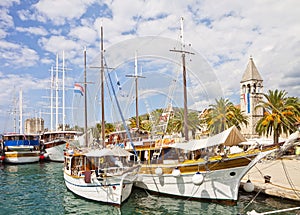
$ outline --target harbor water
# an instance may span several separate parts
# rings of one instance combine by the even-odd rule
[[[63,214],[125,214],[132,215],[136,214],[140,215],[155,214],[176,214],[180,215],[185,214],[243,214],[254,209],[258,212],[263,212],[295,207],[299,206],[300,202],[298,202],[272,197],[261,194],[240,192],[239,199],[236,206],[231,206],[208,202],[190,201],[186,199],[180,199],[154,195],[150,194],[143,190],[138,189],[134,189],[130,197],[120,208],[113,206],[87,200],[79,197],[68,191],[65,186],[63,178],[63,163],[44,162],[31,164],[15,165],[0,164],[0,214]],[[300,211],[291,211],[293,212],[277,213],[278,214],[300,214]]]

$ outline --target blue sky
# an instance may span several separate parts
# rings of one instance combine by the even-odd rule
[[[13,130],[13,120],[14,100],[17,100],[19,89],[23,90],[23,105],[24,119],[42,115],[46,122],[46,127],[50,126],[49,118],[50,72],[51,66],[55,66],[56,53],[59,55],[59,65],[62,65],[62,52],[65,52],[65,65],[68,69],[66,75],[66,123],[73,125],[80,123],[82,97],[73,93],[72,87],[75,82],[82,82],[83,66],[83,48],[87,47],[87,58],[88,66],[97,65],[99,57],[99,30],[102,22],[104,29],[104,44],[108,54],[110,50],[122,50],[113,47],[121,47],[129,40],[140,54],[138,70],[142,70],[146,78],[140,81],[141,104],[140,113],[147,112],[147,106],[151,109],[164,106],[170,90],[169,86],[176,77],[178,82],[174,95],[180,95],[180,79],[177,75],[180,68],[174,63],[178,57],[160,54],[162,44],[152,46],[156,53],[149,58],[150,50],[146,51],[140,46],[136,45],[138,38],[149,36],[167,38],[174,41],[179,39],[180,17],[184,17],[184,42],[190,44],[196,56],[188,57],[189,74],[189,106],[200,110],[208,106],[217,97],[223,96],[238,104],[240,96],[239,83],[251,55],[264,81],[264,92],[270,89],[285,89],[289,96],[299,96],[300,76],[300,59],[299,54],[300,38],[299,12],[300,2],[296,0],[278,1],[273,0],[265,1],[255,0],[250,2],[228,0],[222,1],[182,1],[178,0],[170,1],[165,0],[159,1],[117,0],[113,1],[79,0],[43,0],[39,1],[3,0],[0,3],[0,50],[1,54],[0,81],[2,88],[0,99],[0,132]],[[134,115],[132,88],[132,80],[124,76],[134,72],[134,50],[130,54],[127,47],[127,56],[111,74],[114,82],[119,78],[122,85],[122,91],[117,91],[127,117]],[[97,81],[88,88],[93,118],[89,120],[91,124],[98,120]],[[196,64],[204,61],[206,66],[215,82],[211,83],[203,74]],[[108,114],[108,121],[113,120],[113,114],[109,101],[109,94],[106,94]],[[88,72],[94,76],[89,78],[97,79],[97,69],[88,68]],[[181,98],[174,99],[175,105],[181,106]],[[114,59],[108,57],[110,66]],[[59,106],[62,106],[60,90]],[[58,120],[62,122],[62,113]],[[217,83],[220,87],[213,85]]]

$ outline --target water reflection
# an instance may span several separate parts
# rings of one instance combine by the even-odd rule
[[[66,192],[64,192],[64,198],[62,203],[64,208],[64,214],[90,214],[117,215],[121,214],[121,209],[118,207],[111,205],[107,205],[99,202],[91,201],[82,198],[77,196],[70,192],[70,191],[66,190]]]

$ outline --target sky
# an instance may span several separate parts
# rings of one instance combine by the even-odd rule
[[[279,1],[275,0],[254,0],[249,2],[229,0],[218,1],[214,0],[201,1],[159,0],[144,1],[136,0],[116,0],[110,1],[88,0],[0,0],[0,84],[2,88],[0,95],[0,132],[14,131],[14,120],[19,112],[19,92],[22,91],[22,107],[23,119],[35,117],[44,117],[46,127],[51,128],[50,107],[51,68],[56,68],[56,58],[58,54],[58,114],[58,120],[53,116],[53,124],[62,123],[62,68],[64,52],[65,80],[65,123],[72,125],[81,123],[83,97],[73,91],[74,82],[82,83],[84,67],[83,60],[83,51],[86,47],[87,54],[88,90],[90,113],[89,124],[99,121],[99,84],[100,48],[100,25],[104,30],[104,48],[107,67],[114,66],[109,74],[113,83],[120,82],[121,90],[114,86],[120,100],[120,105],[126,118],[135,115],[135,103],[133,86],[134,80],[125,76],[135,72],[134,61],[136,51],[138,58],[138,73],[146,77],[138,79],[140,96],[139,105],[139,113],[145,113],[152,109],[165,106],[167,100],[174,97],[172,101],[174,106],[182,106],[182,79],[180,71],[180,54],[173,53],[168,55],[169,49],[181,50],[182,46],[174,41],[181,41],[180,20],[183,16],[183,29],[184,47],[195,54],[186,56],[188,80],[188,104],[190,108],[200,110],[205,108],[218,97],[224,97],[238,105],[240,101],[240,81],[251,56],[263,79],[264,92],[276,89],[288,91],[288,96],[299,96],[300,88],[300,36],[299,13],[300,1],[294,0]],[[107,121],[113,121],[117,107],[111,104],[111,94],[105,93]]]

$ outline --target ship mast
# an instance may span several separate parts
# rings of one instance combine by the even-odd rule
[[[86,46],[84,49],[84,125],[85,141],[85,146],[88,147],[88,143],[87,128],[87,82],[86,78],[87,80],[86,73]]]
[[[138,102],[138,78],[146,78],[140,75],[138,75],[138,71],[137,56],[137,50],[135,53],[135,66],[134,64],[135,71],[134,75],[126,75],[126,77],[130,77],[135,79],[135,88],[136,100],[135,104],[136,108],[136,128],[139,129],[139,119]]]
[[[22,102],[23,98],[22,97],[22,90],[20,90],[19,93],[19,115],[20,113],[19,118],[19,133],[22,134],[23,132],[23,111],[22,106],[23,106]]]
[[[100,58],[101,64],[101,73],[100,71],[101,79],[101,99],[102,119],[101,131],[102,135],[103,146],[105,146],[105,126],[104,109],[104,58],[103,60],[104,56],[103,39],[103,27],[101,24],[101,56],[100,54],[101,60]]]
[[[186,70],[185,55],[188,54],[194,54],[194,53],[184,50],[185,46],[184,44],[183,33],[183,17],[181,17],[181,36],[180,34],[181,40],[181,50],[171,50],[169,51],[177,52],[181,53],[182,61],[183,82],[183,86],[184,102],[184,136],[186,141],[190,140],[189,139],[188,134],[188,116],[187,97],[187,91]]]

